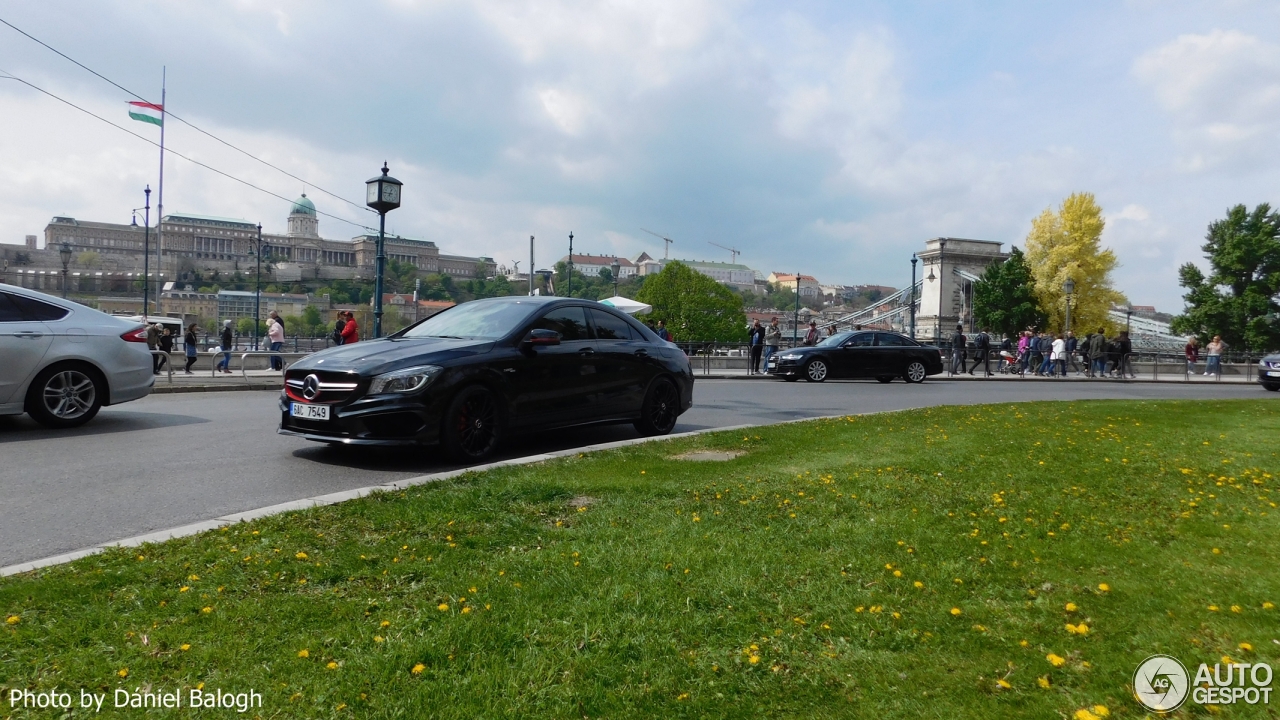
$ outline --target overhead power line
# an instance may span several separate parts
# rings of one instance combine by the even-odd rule
[[[329,196],[365,211],[373,212],[371,208],[359,204],[297,176],[290,172],[256,156],[172,113],[166,109],[164,114],[208,137],[256,161]],[[0,17],[0,22],[31,40],[129,95],[145,102],[151,101],[69,56]]]
[[[159,148],[159,143],[124,127],[70,101],[31,83],[4,70],[0,69],[0,76],[16,81],[105,123],[132,136]],[[167,153],[175,156],[253,189],[284,201],[293,203],[290,199],[182,154],[170,148],[166,148]],[[372,232],[376,231],[374,228],[357,223],[335,215],[316,210],[317,214]]]

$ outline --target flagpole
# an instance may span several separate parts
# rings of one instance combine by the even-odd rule
[[[157,261],[156,314],[161,316],[161,295],[162,285],[160,280],[162,268],[163,226],[163,196],[165,125],[166,83],[166,76],[167,68],[162,66],[161,128],[160,141],[160,157],[158,205],[157,240]],[[149,278],[144,280],[149,283]]]

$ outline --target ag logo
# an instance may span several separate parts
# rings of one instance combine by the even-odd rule
[[[1134,693],[1139,702],[1151,710],[1162,712],[1172,711],[1180,706],[1187,698],[1189,689],[1189,678],[1187,670],[1179,660],[1167,655],[1153,655],[1142,662],[1134,673],[1133,682]]]

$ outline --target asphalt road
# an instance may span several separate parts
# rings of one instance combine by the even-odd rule
[[[379,450],[328,447],[277,434],[276,393],[257,391],[159,395],[105,410],[90,424],[69,432],[48,431],[23,417],[0,417],[0,566],[43,558],[102,543],[275,504],[450,469],[429,450]],[[1276,397],[1254,385],[1198,385],[1017,381],[961,382],[939,380],[913,386],[898,382],[884,386],[875,382],[782,383],[777,381],[709,380],[696,383],[694,408],[681,417],[676,432],[744,424],[764,424],[815,416],[903,409],[936,405],[1088,398],[1185,399]],[[504,454],[511,457],[635,437],[634,429],[618,426],[546,434],[519,439]]]

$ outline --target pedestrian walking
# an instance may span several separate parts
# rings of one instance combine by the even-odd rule
[[[165,353],[160,357],[160,361],[159,369],[163,369],[169,362],[170,353],[172,352],[175,339],[170,329],[166,327],[160,336],[157,343],[159,351]]]
[[[159,323],[146,325],[145,334],[147,347],[152,352],[153,374],[159,374],[162,360],[161,357],[155,354],[158,349],[158,342],[160,335],[160,327]]]
[[[184,346],[185,362],[184,373],[189,375],[192,374],[191,368],[197,360],[198,342],[197,332],[198,328],[197,324],[193,323],[188,326],[184,339]]]
[[[804,337],[803,344],[807,346],[812,346],[817,345],[821,337],[815,320],[809,320],[809,328]]]
[[[1186,374],[1191,375],[1196,375],[1196,364],[1198,360],[1200,350],[1197,338],[1191,337],[1184,348],[1184,352],[1186,360]]]
[[[1117,342],[1119,354],[1119,372],[1121,376],[1126,376],[1130,378],[1137,378],[1132,368],[1132,342],[1129,336],[1128,330],[1120,332]]]
[[[341,333],[342,345],[354,343],[359,341],[358,327],[353,312],[347,310],[345,321]]]
[[[1221,369],[1221,357],[1227,345],[1219,335],[1214,335],[1210,343],[1206,346],[1207,354],[1207,368],[1204,375],[1217,375],[1220,379],[1222,374]]]
[[[1081,367],[1077,362],[1077,356],[1079,345],[1078,341],[1073,332],[1069,331],[1065,335],[1066,357],[1069,367],[1074,370],[1077,376],[1082,375]]]
[[[765,330],[764,364],[767,372],[769,358],[778,351],[781,343],[782,333],[777,316],[771,318],[769,325]]]
[[[1065,338],[1060,334],[1054,335],[1050,347],[1050,356],[1053,364],[1050,370],[1050,374],[1055,377],[1060,376],[1065,378],[1067,374],[1066,367],[1066,343]]]
[[[963,324],[957,324],[955,332],[952,335],[950,343],[952,350],[951,375],[957,375],[963,373],[965,369],[967,337],[963,334]]]
[[[1093,377],[1103,377],[1106,372],[1107,359],[1106,352],[1107,345],[1104,328],[1099,327],[1097,333],[1090,336],[1089,353],[1093,366]]]
[[[229,365],[234,339],[231,320],[225,320],[223,329],[220,334],[220,347],[223,352],[223,356],[216,366],[214,371],[220,371],[230,375]]]
[[[656,333],[660,339],[669,342],[671,341],[671,334],[666,328],[664,320],[658,320]]]
[[[332,332],[331,338],[335,345],[339,345],[343,344],[343,330],[346,323],[345,311],[338,311],[333,333]]]
[[[989,368],[990,340],[989,329],[983,328],[974,339],[975,353],[973,364],[968,370],[968,374],[973,375],[975,370],[980,362],[983,366],[985,376],[990,377],[991,373]]]
[[[999,353],[997,371],[1001,373],[1007,373],[1014,364],[1016,358],[1014,341],[1006,335],[1001,341],[999,348]]]
[[[1017,357],[1018,369],[1018,374],[1024,377],[1030,366],[1031,354],[1031,331],[1023,331],[1019,338],[1017,347],[1018,353]]]
[[[268,321],[268,329],[267,333],[270,344],[270,351],[275,352],[279,352],[283,346],[285,333],[283,323],[276,311],[271,311]],[[274,372],[283,370],[283,361],[281,357],[274,355],[270,358],[271,364],[271,368]]]
[[[753,320],[749,330],[749,352],[748,375],[760,374],[760,364],[764,348],[765,338],[765,329],[761,324],[758,318]]]
[[[1090,354],[1090,345],[1093,333],[1088,333],[1080,342],[1078,346],[1085,377],[1092,377],[1093,375]]]

